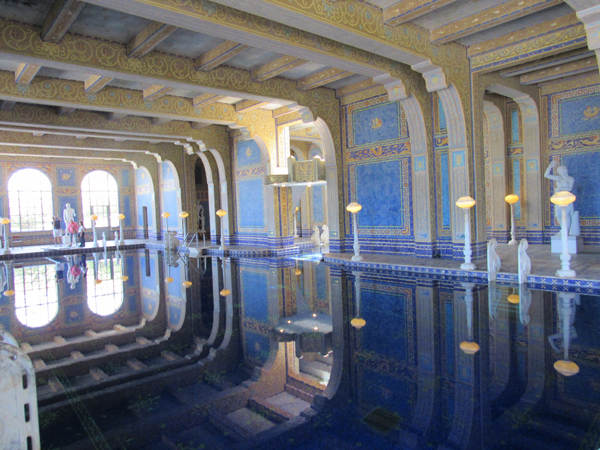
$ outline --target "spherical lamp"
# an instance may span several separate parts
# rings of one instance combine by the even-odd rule
[[[170,213],[166,212],[163,212],[161,215],[162,217],[166,219],[166,218],[170,217]]]
[[[167,277],[165,280],[165,282],[169,284],[173,282],[175,280],[171,277]]]
[[[474,199],[469,196],[464,196],[462,197],[461,197],[455,202],[456,206],[462,209],[469,209],[475,205],[476,203],[475,199]]]
[[[182,218],[187,218],[189,215],[189,213],[185,211],[181,211],[183,212],[179,213],[179,217]]]
[[[519,196],[518,196],[514,194],[510,194],[506,196],[505,197],[505,201],[510,204],[512,205],[519,201]]]
[[[519,304],[520,300],[520,298],[518,294],[512,294],[507,297],[508,302],[512,304]]]
[[[357,213],[362,209],[362,205],[356,202],[351,202],[351,203],[347,205],[346,209],[350,212],[353,213]]]
[[[579,369],[578,365],[571,361],[559,360],[554,363],[555,370],[564,376],[571,376],[579,373]]]
[[[124,214],[120,214],[119,213],[118,218],[121,220],[125,219],[126,216]]]
[[[94,215],[91,216],[91,220],[94,221],[98,220],[98,216],[94,214]]]
[[[365,326],[366,325],[366,321],[364,319],[360,318],[355,318],[351,320],[351,326],[358,330],[359,330]]]
[[[576,196],[570,192],[566,191],[560,191],[552,195],[550,199],[552,203],[561,206],[566,206],[572,203],[576,200]]]
[[[301,269],[295,269],[294,273],[295,273],[296,276],[300,276],[302,273]]]
[[[460,344],[460,348],[464,353],[472,355],[478,352],[480,348],[478,344],[472,341],[464,341]]]
[[[227,213],[225,210],[221,209],[220,208],[217,212],[216,210],[216,215],[220,217],[224,217]]]
[[[127,275],[123,275],[121,278],[121,281],[124,282],[128,281],[129,277]]]
[[[227,289],[224,289],[220,291],[220,295],[224,297],[225,297],[231,294],[231,291]]]
[[[94,281],[96,285],[98,285],[102,283],[102,280],[101,279],[97,279]]]
[[[185,289],[186,287],[186,289],[192,286],[193,283],[189,281],[184,281],[182,284]]]
[[[10,289],[6,291],[2,294],[5,295],[3,296],[10,297],[15,295],[15,291]]]

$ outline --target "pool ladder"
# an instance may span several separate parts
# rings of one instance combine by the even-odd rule
[[[185,236],[183,245],[179,247],[179,253],[181,254],[185,254],[189,249],[194,240],[196,241],[196,246],[199,247],[199,240],[198,236],[200,233],[200,231],[192,233],[188,232]],[[205,234],[206,233],[202,233],[203,239],[203,247],[206,247]],[[189,236],[192,235],[191,239],[188,240]]]

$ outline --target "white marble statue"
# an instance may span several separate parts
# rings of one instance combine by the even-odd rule
[[[500,258],[497,253],[496,250],[498,244],[496,239],[492,238],[487,245],[487,259],[488,277],[488,281],[496,281],[497,275],[499,271],[501,266],[501,262]]]
[[[205,232],[205,224],[204,209],[201,203],[198,200],[197,204],[198,218],[198,227],[199,231],[204,232]]]
[[[178,246],[182,245],[181,244],[179,240],[175,237],[177,233],[176,231],[170,231],[165,233],[165,250],[176,250]]]
[[[544,177],[555,182],[555,192],[565,191],[572,192],[574,185],[574,178],[568,174],[568,170],[566,166],[558,166],[556,169],[556,174],[552,174],[552,169],[558,165],[557,161],[552,161],[549,165],[544,174]],[[575,211],[572,203],[566,206],[566,211],[567,221],[566,226],[570,236],[579,236],[580,232],[579,217],[579,212]],[[558,223],[561,223],[561,207],[555,207],[555,217]],[[556,234],[560,236],[560,231]]]
[[[311,240],[315,246],[320,246],[320,232],[318,226],[314,225],[313,226],[313,233],[311,237]]]
[[[63,209],[63,220],[66,227],[70,222],[70,221],[75,219],[76,214],[75,210],[71,207],[70,203],[66,203],[64,211]]]
[[[329,240],[330,234],[329,229],[327,225],[323,225],[322,227],[323,231],[320,237],[321,243],[321,245],[325,246],[329,246]]]
[[[528,241],[525,239],[521,239],[518,248],[518,280],[519,284],[527,284],[527,277],[531,272],[531,261],[527,253],[528,245]]]

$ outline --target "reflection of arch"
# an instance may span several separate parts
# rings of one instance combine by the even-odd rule
[[[59,307],[57,285],[55,279],[56,273],[55,266],[51,265],[44,264],[40,265],[22,267],[14,269],[15,313],[17,320],[26,327],[35,328],[46,326],[52,322],[57,316]],[[11,274],[8,275],[10,280]]]
[[[142,230],[144,226],[143,208],[146,207],[147,209],[148,229],[156,231],[156,225],[155,221],[156,217],[156,203],[155,198],[154,183],[151,175],[147,168],[143,167],[139,167],[136,171],[136,199],[138,223],[137,225],[138,230]]]
[[[462,196],[470,195],[470,183],[468,162],[468,153],[466,135],[466,128],[462,103],[455,87],[451,85],[448,87],[437,91],[444,110],[448,132],[448,153],[450,184],[450,197],[452,224],[452,233],[453,241],[464,240],[464,227],[462,215],[458,213],[457,207],[454,207],[456,200]]]
[[[541,179],[539,170],[540,160],[540,129],[538,108],[534,100],[528,95],[515,89],[499,85],[486,86],[486,90],[511,98],[518,104],[521,113],[523,126],[524,168],[524,194],[521,203],[525,210],[528,234],[527,238],[530,242],[541,243],[541,204],[539,200],[541,196]]]
[[[337,164],[335,148],[332,136],[328,126],[322,118],[317,118],[314,122],[315,127],[319,133],[323,147],[325,161],[327,188],[327,210],[328,218],[327,222],[330,229],[330,251],[335,252],[340,252],[340,216],[345,217],[346,210],[340,212],[338,185]]]
[[[94,170],[85,175],[81,183],[81,187],[82,209],[86,227],[92,228],[91,217],[94,214],[98,216],[96,223],[96,227],[109,227],[114,223],[118,223],[119,205],[119,195],[117,182],[114,176],[108,172],[103,170]],[[75,205],[70,206],[75,207]]]
[[[29,168],[22,169],[12,174],[8,182],[8,201],[9,213],[11,222],[10,227],[12,232],[51,230],[52,226],[53,206],[52,184],[48,176],[39,170]]]
[[[92,273],[97,274],[97,280],[92,276],[87,276],[87,300],[89,309],[94,313],[101,316],[109,316],[119,310],[123,304],[124,300],[124,293],[123,282],[121,278],[123,274],[121,264],[116,258],[112,258],[100,263],[96,266],[96,260],[90,261],[93,269]],[[102,282],[97,283],[98,280]]]
[[[219,176],[220,194],[220,202],[219,209],[223,209],[228,213],[225,220],[223,222],[223,232],[225,239],[225,243],[229,245],[230,235],[230,224],[233,216],[232,211],[229,210],[228,200],[227,173],[222,157],[216,149],[210,147],[209,151],[215,159],[217,166]],[[218,221],[214,233],[215,239],[220,239],[221,234],[220,231],[221,221]],[[211,224],[211,243],[213,234],[212,225],[212,221]],[[211,217],[215,215],[211,210]],[[219,228],[217,231],[217,225]]]
[[[506,187],[506,153],[502,115],[499,108],[489,101],[483,101],[484,109],[483,126],[488,128],[489,155],[490,191],[488,194],[490,201],[489,210],[490,208],[490,222],[492,230],[488,237],[506,240],[508,227],[506,221],[506,209],[505,205]]]
[[[181,193],[180,182],[177,170],[172,162],[167,159],[160,164],[160,191],[162,212],[167,212],[171,215],[166,220],[168,224],[168,227],[171,231],[180,229],[180,221],[178,215],[182,211],[181,198]]]

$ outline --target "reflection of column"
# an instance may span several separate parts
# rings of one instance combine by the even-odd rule
[[[493,365],[494,371],[490,384],[490,400],[494,400],[501,394],[508,384],[510,375],[510,342],[508,318],[508,307],[499,307],[503,297],[501,289],[496,282],[490,282],[488,286],[488,304],[490,319],[491,317],[492,334],[494,338],[494,354],[489,356],[495,360]]]
[[[224,350],[229,345],[233,330],[232,324],[233,322],[233,306],[232,299],[233,295],[231,291],[232,287],[231,265],[229,258],[223,258],[222,264],[223,278],[223,290],[220,292],[224,294],[228,292],[230,293],[228,295],[224,295],[226,306],[226,314],[224,338],[218,350]]]
[[[331,398],[337,393],[341,381],[344,364],[344,316],[343,309],[344,301],[347,297],[343,291],[343,286],[340,273],[328,267],[329,276],[326,278],[330,283],[327,288],[332,319],[332,352],[330,356],[332,363],[330,378],[326,388],[322,395],[326,398]],[[315,399],[318,404],[320,395],[316,395]]]
[[[361,273],[357,271],[352,272],[355,278],[355,317],[351,321],[351,325],[358,330],[365,326],[366,322],[361,316],[361,282],[360,277]]]
[[[579,373],[579,367],[573,362],[569,360],[569,350],[571,337],[577,337],[574,325],[576,306],[578,298],[578,294],[563,292],[557,292],[558,308],[558,312],[560,316],[560,321],[559,328],[562,328],[563,348],[563,359],[555,362],[554,367],[560,373],[565,376],[571,376]],[[552,344],[552,335],[549,339]]]

